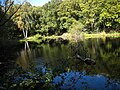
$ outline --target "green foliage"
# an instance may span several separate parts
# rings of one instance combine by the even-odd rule
[[[63,0],[65,1],[57,0],[53,0],[46,4],[40,9],[38,9],[42,11],[40,19],[39,19],[41,23],[38,24],[39,26],[37,30],[37,33],[44,35],[58,35],[62,34],[66,32],[74,32],[75,29],[76,31],[76,27],[82,31],[90,33],[95,32],[99,32],[104,30],[107,31],[114,30],[119,30],[120,27],[119,26],[120,21],[119,16],[120,12],[119,10],[120,6],[120,2],[117,0],[111,1],[113,0],[107,0],[109,1],[103,0],[89,0],[85,1],[81,0]],[[37,17],[36,19],[38,19]]]
[[[48,69],[50,68],[46,68],[46,70],[43,74],[42,69],[42,68],[37,69],[39,70],[35,69],[37,70],[33,72],[30,72],[21,68],[22,67],[17,67],[16,69],[11,72],[13,73],[6,74],[4,78],[4,87],[8,88],[6,89],[10,89],[14,90],[13,89],[17,90],[30,89],[30,90],[33,89],[38,89],[37,87],[39,87],[39,89],[43,89],[41,90],[46,89],[53,87],[51,85],[51,84],[53,76],[52,72]]]
[[[79,31],[88,32],[88,33],[99,32],[105,30],[105,32],[115,31],[119,31],[120,27],[120,1],[118,0],[95,0],[52,0],[50,1],[41,7],[39,6],[32,6],[29,2],[25,2],[18,12],[17,12],[11,20],[19,27],[20,24],[17,23],[20,21],[20,17],[22,20],[21,20],[24,24],[23,26],[24,30],[30,31],[28,33],[29,37],[30,36],[37,34],[46,35],[44,36],[58,35],[62,35],[63,33],[70,32],[76,32],[73,30],[79,29]],[[12,14],[12,11],[15,11],[16,7],[17,9],[19,5],[15,4],[13,6],[7,13],[8,16]],[[2,4],[0,7],[0,13],[4,12],[2,9]],[[2,15],[3,14],[0,14],[0,18]]]
[[[0,2],[0,38],[5,39],[16,39],[16,35],[18,39],[19,35],[19,33],[16,28],[17,28],[16,24],[11,20],[14,14],[17,12],[18,8],[20,8],[20,4],[18,7],[14,8],[14,1],[12,0],[4,0]]]

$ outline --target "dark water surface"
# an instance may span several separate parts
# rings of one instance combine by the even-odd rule
[[[5,44],[1,43],[0,48],[0,87],[3,89],[8,89],[14,87],[19,87],[24,84],[29,86],[28,87],[32,86],[34,87],[37,82],[39,82],[39,80],[38,76],[40,75],[40,71],[42,71],[43,76],[45,72],[48,78],[44,81],[47,83],[48,82],[55,87],[52,87],[53,90],[57,90],[61,89],[68,90],[114,90],[120,90],[120,38],[116,38],[112,39],[108,38],[105,39],[90,39],[82,41],[76,42],[61,42],[49,41],[49,43],[44,44],[28,43],[9,46],[9,43]],[[90,65],[82,60],[76,59],[76,55],[78,55],[84,59],[89,58],[93,59],[96,63],[95,65]],[[23,89],[17,88],[18,90],[22,90]],[[36,89],[40,90],[39,87]],[[32,79],[30,78],[36,78],[36,79]],[[38,81],[34,82],[34,80]]]

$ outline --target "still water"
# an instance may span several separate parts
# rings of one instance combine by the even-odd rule
[[[120,90],[120,38],[105,38],[103,39],[89,39],[77,42],[62,41],[54,40],[39,44],[26,42],[24,45],[24,43],[13,46],[6,45],[2,46],[4,44],[1,44],[0,49],[0,87],[3,89],[11,89],[14,87],[19,90],[25,90],[24,86],[27,86],[27,88],[35,88],[37,84],[43,80],[42,82],[48,83],[43,86],[47,89],[57,90],[61,89],[66,90],[114,90]],[[90,64],[88,64],[92,62],[86,63],[84,60],[87,58],[91,59],[95,61],[95,65]],[[76,55],[79,55],[83,60],[76,59]],[[37,90],[41,90],[41,85],[37,85]],[[40,75],[44,75],[41,79]],[[50,84],[53,87],[49,87]],[[49,85],[47,84],[50,83]]]

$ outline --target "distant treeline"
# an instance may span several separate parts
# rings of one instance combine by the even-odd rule
[[[25,37],[37,34],[46,35],[44,36],[57,35],[61,35],[66,32],[73,32],[77,30],[77,31],[91,33],[95,32],[99,32],[103,31],[107,32],[116,31],[114,32],[120,31],[120,0],[52,0],[44,5],[42,6],[33,6],[28,2],[24,2],[21,6],[17,13],[16,11],[19,7],[21,5],[17,4],[15,4],[13,3],[10,8],[9,6],[11,4],[10,2],[11,0],[7,0],[6,9],[5,6],[1,4],[0,7],[0,31],[0,35],[1,37],[4,31],[5,36],[8,35],[8,37],[15,36],[15,35],[18,37]],[[7,18],[7,21],[8,19],[10,21],[4,24],[6,25],[3,25],[3,24]],[[12,12],[16,12],[11,18],[9,19],[9,17],[14,13]],[[8,10],[9,11],[5,12],[7,8]],[[23,34],[22,32],[23,30]]]

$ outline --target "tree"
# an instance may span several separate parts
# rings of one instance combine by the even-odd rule
[[[2,26],[8,22],[14,15],[20,8],[24,2],[21,4],[19,6],[13,13],[10,13],[10,15],[7,15],[8,11],[9,13],[12,8],[13,8],[14,4],[14,0],[6,0],[2,3],[6,4],[0,7],[3,7],[0,9],[2,9],[4,13],[0,18],[0,22],[2,22],[2,21],[5,16],[10,16],[6,19],[8,20],[6,20],[1,24],[0,25],[1,26]]]
[[[21,7],[24,2],[21,3],[16,5],[14,4],[14,0],[2,0],[0,6],[0,38],[5,39],[16,39],[16,37],[19,37],[19,32],[17,31],[17,27],[13,20],[14,15],[16,14]]]

